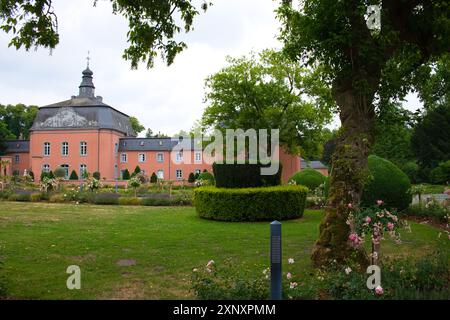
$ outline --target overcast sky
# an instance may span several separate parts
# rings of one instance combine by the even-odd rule
[[[203,102],[204,90],[204,79],[224,66],[226,55],[238,56],[268,48],[281,48],[281,44],[275,39],[280,25],[275,17],[276,1],[268,0],[214,0],[214,5],[204,14],[199,15],[194,24],[194,31],[183,37],[188,44],[188,49],[176,57],[175,63],[169,68],[159,61],[153,69],[147,70],[143,64],[138,70],[131,70],[129,63],[121,58],[123,51],[127,46],[126,40],[127,22],[122,16],[113,16],[110,1],[99,1],[96,8],[92,6],[94,0],[56,0],[54,4],[59,23],[60,43],[50,56],[48,50],[42,49],[27,51],[7,48],[5,35],[1,33],[0,58],[0,104],[16,103],[35,104],[40,106],[65,100],[78,93],[78,89],[81,79],[81,72],[86,66],[87,50],[91,52],[90,66],[94,73],[94,83],[96,87],[96,95],[101,95],[106,103],[131,116],[136,116],[145,127],[171,135],[181,130],[189,130],[195,120],[199,119],[205,106]],[[407,106],[414,111],[420,104],[414,97]]]

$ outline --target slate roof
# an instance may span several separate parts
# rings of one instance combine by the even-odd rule
[[[110,107],[110,106],[102,102],[103,101],[99,98],[85,97],[74,96],[74,97],[68,100],[63,101],[48,105],[44,106],[41,107],[43,108],[56,107],[65,107],[86,106],[105,106]]]
[[[302,158],[301,159],[301,169],[309,168],[316,169],[328,169],[328,167],[322,163],[323,162],[317,160],[313,160],[309,161]]]
[[[171,151],[176,145],[180,143],[179,138],[121,138],[119,146],[119,152],[134,151]],[[194,139],[188,139],[182,142],[182,146],[186,151],[187,149],[194,150]]]
[[[99,98],[77,97],[72,99],[53,104],[39,108],[38,113],[31,129],[33,131],[51,130],[72,129],[111,129],[123,133],[127,136],[136,136],[130,124],[129,117],[125,114],[100,101]]]
[[[6,154],[13,153],[28,153],[30,149],[30,141],[28,140],[8,140],[4,142],[4,143],[6,147],[5,152]]]
[[[129,136],[137,136],[132,128],[129,120],[129,116],[119,111],[104,103],[100,96],[95,97],[95,88],[92,79],[93,72],[88,67],[82,73],[82,81],[79,87],[79,96],[72,96],[71,99],[40,107],[32,127],[30,131],[85,129],[110,129],[115,130]]]

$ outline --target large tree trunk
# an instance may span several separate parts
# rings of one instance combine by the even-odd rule
[[[349,212],[348,203],[357,206],[361,198],[364,181],[367,175],[367,159],[373,139],[373,125],[375,114],[372,102],[375,90],[365,91],[363,95],[350,85],[334,82],[333,87],[333,96],[336,101],[340,111],[340,118],[343,128],[343,132],[338,140],[337,146],[333,156],[329,196],[325,210],[326,215],[320,226],[320,234],[312,255],[313,263],[317,266],[325,265],[334,260],[341,264],[345,263],[346,259],[352,258],[364,265],[368,263],[368,258],[363,250],[356,250],[348,245],[348,239],[350,230],[346,222]]]

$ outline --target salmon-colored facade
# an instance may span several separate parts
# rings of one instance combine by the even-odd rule
[[[121,179],[124,171],[133,172],[137,166],[149,177],[154,172],[160,179],[176,181],[182,181],[187,180],[190,173],[201,172],[205,170],[212,171],[212,161],[205,161],[203,151],[193,148],[183,148],[181,153],[176,147],[181,140],[168,138],[137,138],[133,131],[127,115],[103,103],[103,99],[94,95],[94,86],[92,80],[93,73],[87,68],[83,73],[82,83],[79,87],[79,95],[67,100],[40,108],[31,130],[29,141],[20,140],[8,141],[6,156],[0,158],[10,163],[4,166],[8,174],[16,173],[22,175],[25,170],[34,172],[36,183],[40,181],[41,172],[53,171],[59,167],[65,168],[67,179],[74,170],[80,179],[85,171],[90,173],[99,172],[103,180],[113,183]],[[291,155],[281,150],[279,155],[283,168],[282,178],[284,182],[301,168],[300,157]]]

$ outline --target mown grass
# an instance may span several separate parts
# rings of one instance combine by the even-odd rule
[[[194,298],[189,279],[193,268],[205,265],[212,258],[218,263],[230,259],[241,272],[260,273],[269,263],[269,226],[268,222],[256,223],[236,223],[212,221],[199,219],[192,207],[140,207],[0,202],[0,259],[5,264],[0,272],[7,280],[9,298],[43,299],[187,299]],[[306,276],[311,272],[310,253],[318,234],[318,225],[324,213],[316,210],[306,210],[303,218],[283,222],[283,253],[285,262],[289,256],[296,260],[295,269]],[[403,233],[403,245],[397,245],[389,240],[383,243],[383,251],[386,255],[419,256],[438,246],[449,246],[449,239],[438,238],[439,230],[426,225],[412,223],[412,233]],[[81,267],[82,290],[67,290],[66,285],[68,265],[77,265]],[[119,266],[119,260],[134,260],[135,264],[130,266]]]

